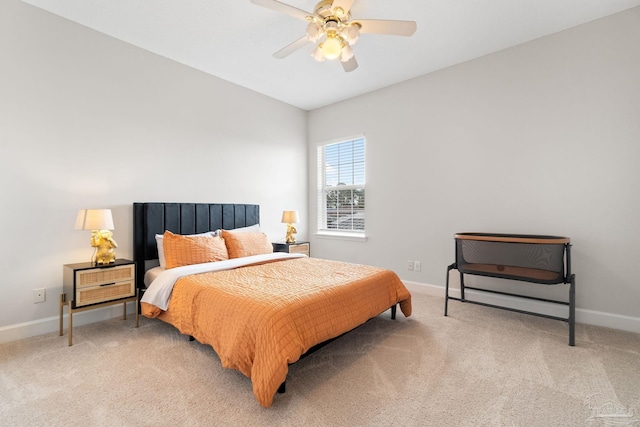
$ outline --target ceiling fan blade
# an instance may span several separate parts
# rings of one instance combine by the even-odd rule
[[[285,14],[295,17],[302,20],[307,20],[307,17],[314,16],[313,13],[306,12],[302,10],[284,3],[280,2],[276,0],[251,0],[251,2],[257,5]]]
[[[360,33],[384,34],[389,35],[410,36],[414,34],[417,28],[416,21],[387,20],[356,20],[352,21],[361,24]]]
[[[350,58],[347,62],[343,62],[341,63],[345,72],[350,72],[358,68],[358,64],[355,58],[355,57]]]
[[[299,39],[293,42],[282,49],[273,54],[273,56],[279,59],[285,58],[287,56],[291,54],[302,47],[311,42],[307,37],[308,36],[304,36]]]
[[[354,2],[354,0],[334,0],[332,4],[332,8],[334,9],[339,7],[343,10],[346,15],[350,10]]]

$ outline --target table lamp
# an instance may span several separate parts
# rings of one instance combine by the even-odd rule
[[[84,230],[91,230],[91,246],[95,248],[94,255],[91,260],[97,265],[111,264],[115,262],[115,249],[117,245],[110,230],[114,229],[112,214],[110,209],[80,209],[76,221],[75,229]]]
[[[286,236],[286,243],[295,243],[295,235],[297,232],[296,228],[291,224],[299,222],[298,215],[298,211],[283,211],[282,219],[281,222],[288,224]]]

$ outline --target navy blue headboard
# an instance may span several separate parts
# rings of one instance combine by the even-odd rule
[[[158,259],[155,234],[163,234],[166,229],[177,234],[194,234],[221,229],[231,229],[259,224],[259,205],[249,204],[218,204],[196,203],[161,203],[157,202],[143,203],[135,202],[133,206],[134,225],[133,229],[134,243],[134,260],[136,264],[137,285],[142,288],[145,270],[145,261]]]

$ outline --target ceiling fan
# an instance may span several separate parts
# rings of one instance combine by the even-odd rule
[[[321,0],[315,7],[313,13],[307,12],[276,0],[251,0],[252,3],[283,13],[308,22],[306,34],[302,37],[275,53],[274,57],[283,58],[310,43],[317,44],[311,55],[318,61],[339,59],[345,71],[349,72],[355,70],[358,66],[351,47],[355,44],[361,34],[369,33],[390,35],[409,36],[414,34],[417,27],[415,21],[385,20],[366,20],[352,19],[350,9],[355,0]]]

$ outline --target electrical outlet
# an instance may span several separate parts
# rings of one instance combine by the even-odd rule
[[[46,298],[46,295],[45,288],[40,288],[38,289],[34,289],[33,292],[33,303],[38,303],[45,302]]]
[[[414,262],[412,261],[408,261],[407,267],[410,271],[414,270]]]
[[[414,270],[417,271],[421,271],[421,261],[414,261]]]

